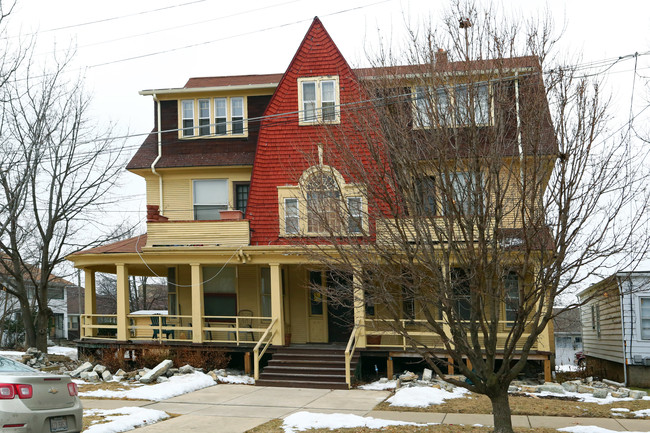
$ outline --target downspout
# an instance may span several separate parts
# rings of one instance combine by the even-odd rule
[[[162,157],[162,144],[161,121],[161,104],[156,94],[153,94],[153,98],[157,105],[157,140],[158,154],[151,166],[152,173],[158,177],[159,181],[159,201],[160,205],[159,210],[160,215],[163,215],[164,204],[163,197],[163,182],[161,174],[156,171],[155,166]]]
[[[515,87],[516,109],[517,131],[517,140],[518,148],[520,159],[520,171],[522,186],[523,187],[524,180],[523,163],[524,159],[522,143],[521,129],[521,125],[519,95],[519,71],[515,71]]]
[[[624,292],[623,283],[618,275],[616,277],[620,293],[620,308],[621,316],[622,336],[623,362],[624,382],[624,386],[627,387],[628,380],[627,377],[627,370],[628,366],[627,357],[627,347],[625,334],[626,334],[625,324],[624,301]]]

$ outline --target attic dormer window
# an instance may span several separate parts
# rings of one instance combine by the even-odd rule
[[[339,87],[338,76],[324,76],[320,77],[308,77],[298,79],[299,119],[299,125],[311,125],[321,123],[338,123],[340,114],[339,105]]]
[[[243,96],[231,96],[229,97],[222,97],[191,99],[182,100],[180,104],[179,121],[180,138],[203,138],[213,136],[222,137],[238,137],[247,136],[247,98]]]

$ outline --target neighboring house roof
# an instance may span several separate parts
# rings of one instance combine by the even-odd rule
[[[108,244],[74,253],[71,255],[92,254],[105,254],[128,253],[142,252],[142,248],[146,245],[148,235],[144,234],[138,236]]]
[[[40,280],[41,276],[41,270],[38,266],[28,264],[24,266],[28,269],[23,273],[23,277],[26,282],[30,281],[32,277],[36,280]],[[70,282],[65,279],[60,277],[53,274],[50,274],[48,278],[48,283],[51,284],[65,286],[70,286],[75,284]],[[10,280],[14,278],[6,272],[4,268],[0,267],[0,281],[3,279],[8,279]],[[9,258],[5,256],[0,259],[1,260],[9,261]]]
[[[239,86],[246,85],[267,85],[272,86],[276,85],[282,77],[283,73],[276,73],[272,74],[252,75],[227,76],[211,77],[200,77],[190,78],[183,89],[206,87]]]
[[[562,311],[562,308],[554,308],[554,313],[560,313],[553,318],[554,326],[554,333],[562,333],[581,334],[581,322],[580,309],[576,308]]]

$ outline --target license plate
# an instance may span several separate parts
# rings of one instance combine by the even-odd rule
[[[54,417],[50,418],[50,431],[53,432],[58,432],[65,431],[68,429],[66,417]]]

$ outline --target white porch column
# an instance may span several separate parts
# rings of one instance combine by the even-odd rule
[[[96,286],[95,271],[84,267],[84,312],[79,311],[80,317],[80,338],[95,336],[95,329],[91,328],[86,329],[84,325],[86,324],[90,325],[96,323],[96,319],[92,318],[87,321],[83,318],[84,314],[92,315],[96,314]]]
[[[197,343],[203,343],[203,324],[204,302],[202,286],[202,266],[198,263],[191,263],[191,294],[192,316],[192,342]]]
[[[365,299],[363,287],[363,281],[362,272],[360,267],[356,267],[354,270],[353,279],[353,289],[354,311],[354,324],[359,323],[361,326],[357,343],[357,347],[362,348],[366,348],[365,316]]]
[[[281,271],[279,263],[270,263],[271,296],[271,314],[273,319],[276,319],[277,332],[274,337],[272,344],[277,345],[284,345],[284,322],[283,311]]]
[[[117,273],[117,341],[127,341],[130,334],[128,329],[129,323],[128,319],[129,309],[129,279],[128,266],[123,263],[116,263]]]

